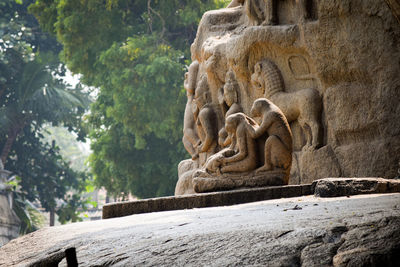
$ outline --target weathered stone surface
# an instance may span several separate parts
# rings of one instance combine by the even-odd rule
[[[196,38],[191,48],[192,58],[199,63],[197,78],[206,73],[210,97],[208,104],[216,116],[218,132],[225,124],[224,105],[230,107],[219,93],[226,83],[226,72],[236,79],[237,96],[234,102],[241,108],[235,108],[249,116],[252,103],[259,98],[266,97],[281,109],[289,122],[293,136],[293,157],[290,184],[307,183],[319,178],[343,176],[348,177],[377,177],[392,178],[396,176],[400,155],[400,48],[399,0],[378,1],[374,0],[324,0],[280,1],[278,5],[269,8],[272,1],[259,0],[249,1],[234,0],[229,8],[206,12],[200,22]],[[209,155],[200,155],[198,168],[202,168]],[[183,174],[184,185],[194,186],[186,181],[192,176]],[[224,148],[217,145],[215,153]]]
[[[388,193],[400,192],[400,179],[367,178],[327,178],[314,181],[312,185],[312,190],[316,196],[324,197],[328,197],[347,196],[361,194]]]
[[[342,177],[341,168],[334,152],[330,146],[327,145],[317,150],[313,151],[308,150],[301,152],[296,152],[299,162],[298,167],[302,167],[298,171],[300,175],[301,179],[301,183],[311,183],[315,180],[327,177]]]
[[[398,0],[385,0],[387,4],[388,4],[391,9],[393,14],[397,19],[400,24],[400,1]]]
[[[134,215],[120,218],[80,223],[42,229],[12,241],[0,249],[0,266],[27,266],[60,259],[66,248],[76,247],[79,266],[180,266],[184,265],[199,266],[361,266],[399,266],[400,238],[400,193],[380,195],[365,195],[335,198],[320,198],[311,196],[272,200],[226,207],[173,211]],[[65,267],[65,259],[59,265]]]
[[[135,214],[154,212],[172,210],[188,209],[232,205],[271,199],[284,198],[307,195],[312,194],[311,188],[311,184],[307,184],[303,185],[281,186],[267,187],[263,187],[251,189],[244,189],[210,193],[196,194],[181,196],[156,198],[125,202],[114,203],[103,206],[103,219],[119,217]]]

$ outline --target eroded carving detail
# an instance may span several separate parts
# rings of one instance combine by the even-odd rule
[[[216,115],[213,109],[210,104],[211,100],[208,83],[207,76],[208,75],[204,75],[199,82],[198,86],[195,92],[195,102],[199,111],[196,121],[197,131],[200,138],[200,142],[197,147],[197,153],[206,153],[206,159],[210,155],[214,153],[217,145],[217,120]]]
[[[227,7],[229,8],[238,6],[243,5],[245,6],[246,13],[252,25],[276,25],[279,23],[278,12],[278,6],[279,0],[233,0]],[[296,6],[300,14],[300,21],[304,21],[310,18],[310,8],[312,4],[312,0],[296,0]]]
[[[260,98],[254,102],[250,112],[253,117],[261,117],[261,123],[259,127],[248,127],[248,130],[252,138],[256,139],[266,135],[266,138],[264,148],[264,165],[256,170],[256,173],[279,169],[290,172],[292,157],[292,134],[288,123],[282,111],[268,99]]]
[[[307,142],[305,148],[317,148],[320,144],[320,126],[319,121],[322,103],[318,91],[312,88],[299,90],[293,93],[284,92],[284,82],[279,69],[271,60],[265,59],[256,63],[251,79],[253,85],[256,90],[260,90],[265,97],[277,105],[283,112],[289,122],[297,120],[302,128],[306,137]]]
[[[198,84],[195,94],[201,104],[192,101],[192,114],[185,115],[185,129],[193,129],[201,141],[197,143],[188,141],[192,157],[179,165],[179,180],[177,186],[177,194],[199,192],[284,183],[287,176],[289,152],[287,144],[266,130],[260,138],[250,134],[263,126],[263,115],[253,119],[258,123],[250,127],[251,107],[258,98],[267,98],[280,108],[290,124],[296,152],[293,158],[292,183],[306,183],[321,175],[381,175],[388,177],[397,171],[393,166],[399,160],[395,152],[399,145],[393,115],[398,97],[398,69],[396,64],[391,64],[396,56],[397,21],[391,16],[389,7],[368,0],[357,13],[352,12],[353,1],[339,1],[295,0],[286,1],[268,0],[233,0],[225,9],[207,11],[201,19],[195,39],[191,47],[192,60],[198,60],[197,82],[206,73],[208,78]],[[240,154],[239,132],[246,135],[246,146],[252,147],[251,140],[256,141],[257,166],[239,172],[229,171],[224,167],[237,162],[226,160]],[[226,128],[227,119],[240,113],[245,114],[247,131],[241,131],[240,122],[229,134]],[[276,149],[287,155],[277,162],[271,154]],[[347,38],[355,30],[361,39],[354,41]],[[352,27],[357,18],[364,22],[356,27]],[[365,58],[378,64],[365,64]],[[190,132],[186,131],[184,140],[189,140]],[[376,13],[380,19],[371,19]],[[276,23],[280,26],[264,26]],[[319,18],[319,23],[310,21]],[[191,91],[187,95],[190,103]],[[371,155],[371,149],[377,152]],[[372,29],[374,34],[367,34]],[[339,26],[337,20],[342,22]]]
[[[289,176],[292,158],[292,135],[287,121],[281,110],[269,100],[262,98],[255,101],[251,110],[252,115],[256,117],[261,117],[261,125],[258,125],[254,120],[243,113],[237,113],[230,115],[226,118],[225,129],[232,141],[230,147],[226,148],[211,156],[207,161],[204,168],[193,173],[193,183],[196,192],[202,192],[223,189],[230,189],[239,186],[244,186],[254,184],[261,185],[279,185],[288,183]],[[262,151],[258,150],[257,143],[262,141],[263,147]],[[260,163],[260,158],[264,158],[264,163]],[[264,157],[259,154],[263,153]]]
[[[297,120],[305,133],[309,133],[306,147],[318,147],[319,129],[314,127],[318,122],[321,100],[316,89],[304,89],[294,93],[286,93],[283,76],[275,63],[269,60],[263,60],[267,55],[273,59],[283,56],[279,62],[285,62],[288,57],[272,46],[256,43],[257,36],[265,34],[261,42],[268,43],[268,35],[280,31],[280,27],[262,27],[274,20],[268,3],[273,1],[260,0],[256,1],[237,0],[231,2],[228,9],[207,12],[203,17],[195,40],[191,48],[192,57],[195,61],[189,68],[185,81],[188,98],[185,114],[183,141],[192,158],[181,162],[178,167],[179,179],[176,188],[176,195],[247,187],[288,184],[292,159],[293,142],[291,130],[288,121]],[[237,36],[241,36],[246,31],[253,40],[251,46],[246,46],[237,54],[231,52]],[[309,73],[311,69],[307,66],[300,73]],[[290,64],[285,71],[289,71],[293,71]],[[254,50],[257,46],[269,48]],[[251,52],[254,59],[247,60]],[[286,7],[293,8],[293,3]]]
[[[189,67],[188,71],[185,75],[184,87],[187,93],[187,101],[185,109],[183,129],[183,137],[182,141],[186,149],[192,157],[193,160],[198,158],[197,147],[199,144],[200,140],[197,134],[195,125],[195,121],[197,118],[197,107],[193,101],[195,92],[197,75],[198,74],[199,64],[196,60]]]

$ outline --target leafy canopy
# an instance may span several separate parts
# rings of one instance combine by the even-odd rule
[[[54,38],[41,30],[34,16],[28,13],[27,7],[35,1],[31,0],[21,1],[5,0],[0,3],[0,141],[1,160],[6,163],[4,167],[20,177],[21,194],[23,198],[32,201],[38,201],[48,211],[56,211],[60,216],[62,222],[69,220],[77,220],[76,208],[83,204],[78,193],[82,190],[86,176],[73,171],[59,153],[59,149],[55,143],[51,145],[44,143],[40,132],[44,125],[63,125],[78,133],[79,138],[83,139],[86,133],[82,123],[82,116],[89,103],[88,93],[82,90],[80,86],[72,88],[66,84],[62,78],[65,74],[66,67],[59,60],[57,55],[61,50],[61,46]]]
[[[89,117],[93,153],[90,158],[90,164],[98,186],[103,186],[114,196],[132,193],[139,197],[150,197],[173,194],[177,176],[177,165],[180,160],[188,157],[181,144],[183,114],[186,98],[182,84],[185,70],[190,61],[190,46],[195,36],[198,22],[206,10],[223,7],[229,1],[209,0],[173,0],[169,1],[159,0],[38,0],[30,8],[44,28],[55,35],[63,45],[62,58],[73,72],[82,74],[84,83],[100,88],[96,101],[91,107],[91,113]]]

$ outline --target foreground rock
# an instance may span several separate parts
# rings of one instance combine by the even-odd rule
[[[43,229],[12,241],[0,249],[0,266],[24,265],[39,264],[55,258],[61,260],[60,256],[66,248],[75,247],[80,266],[98,266],[113,265],[120,266],[133,265],[150,266],[191,265],[224,266],[228,265],[299,266],[372,266],[376,265],[389,266],[399,266],[400,240],[400,193],[380,195],[365,195],[336,198],[319,198],[311,196],[265,201],[234,206],[162,212],[136,215],[94,222],[87,222]],[[66,264],[64,259],[60,265]]]
[[[312,190],[316,196],[325,197],[329,197],[346,196],[362,194],[385,193],[391,193],[400,192],[400,179],[367,178],[326,178],[315,181],[312,185]]]

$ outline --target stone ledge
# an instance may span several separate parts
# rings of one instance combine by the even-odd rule
[[[312,194],[311,188],[311,184],[306,184],[302,185],[295,185],[279,186],[245,189],[218,192],[195,194],[191,195],[154,198],[135,201],[123,202],[108,204],[103,207],[103,212],[102,219],[121,217],[136,214],[162,211],[188,209],[210,207],[225,206],[273,199],[294,197]]]
[[[315,196],[324,197],[334,197],[355,195],[364,194],[397,193],[395,192],[400,192],[400,179],[367,178],[326,178],[317,180],[312,183],[311,190],[313,191]]]

